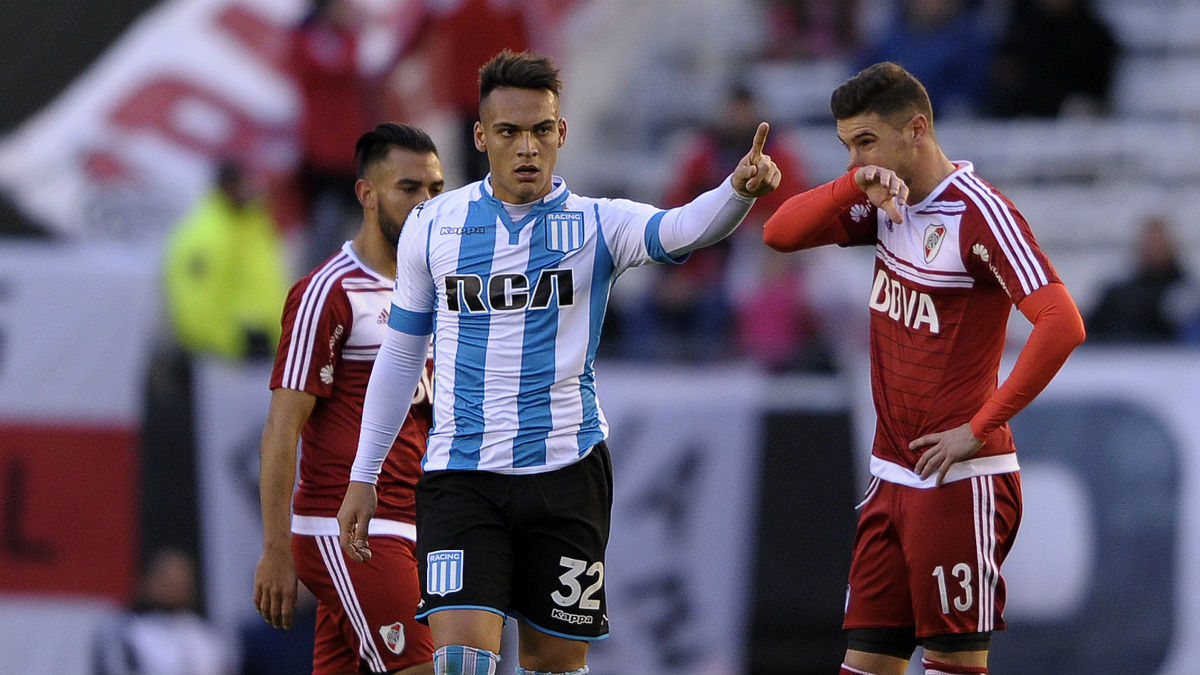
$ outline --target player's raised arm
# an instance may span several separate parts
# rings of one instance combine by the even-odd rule
[[[779,185],[781,177],[778,167],[763,151],[770,125],[763,121],[758,127],[749,152],[741,159],[729,178],[713,189],[701,194],[687,204],[667,211],[660,223],[659,234],[663,248],[671,255],[677,257],[720,241],[733,232],[746,216],[757,197],[768,193]]]

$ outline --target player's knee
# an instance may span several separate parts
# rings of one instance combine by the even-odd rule
[[[911,657],[917,643],[913,627],[891,627],[887,628],[857,628],[846,630],[847,648],[851,650],[885,655],[907,660]]]
[[[515,670],[516,675],[588,675],[589,669],[587,665],[582,666],[584,667],[572,671],[560,673],[556,673],[548,671],[542,671],[528,670],[518,666]]]
[[[435,675],[495,675],[498,663],[500,659],[499,655],[487,650],[479,649],[463,645],[448,645],[435,650],[433,657]]]

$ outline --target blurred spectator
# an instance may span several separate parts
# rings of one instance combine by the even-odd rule
[[[637,300],[622,331],[630,354],[653,358],[704,360],[726,357],[731,351],[735,314],[731,302],[729,258],[734,247],[746,246],[761,251],[759,228],[783,200],[808,187],[807,168],[801,158],[789,149],[782,129],[774,129],[765,149],[778,166],[782,176],[779,188],[758,199],[738,230],[726,240],[694,252],[684,265],[656,267],[653,271],[654,281],[641,287],[642,295]],[[679,206],[724,180],[746,151],[746,139],[751,138],[762,119],[756,99],[746,86],[736,85],[730,88],[724,103],[711,122],[685,139],[673,182],[665,190],[663,207]],[[758,261],[752,255],[751,266]]]
[[[215,186],[180,223],[168,241],[165,259],[165,289],[169,314],[178,344],[191,355],[212,355],[232,359],[271,355],[281,335],[277,309],[283,304],[290,282],[286,253],[278,230],[265,205],[255,197],[240,166],[227,161],[218,168]]]
[[[308,228],[307,248],[302,261],[304,270],[315,266],[337,250],[357,226],[360,209],[354,190],[357,169],[351,149],[361,134],[373,126],[376,119],[374,81],[363,69],[359,53],[361,16],[353,0],[314,0],[308,13],[292,32],[287,61],[300,93],[299,137],[300,161],[298,176]]]
[[[992,68],[988,112],[999,117],[1029,116],[1052,117],[1065,113],[1104,114],[1109,109],[1111,85],[1120,48],[1111,29],[1094,10],[1089,0],[1014,0],[1006,28],[999,42]]]
[[[921,81],[929,91],[935,116],[959,116],[975,114],[983,106],[987,90],[987,78],[991,62],[994,37],[989,32],[978,8],[966,0],[903,0],[893,5],[893,12],[880,36],[857,58],[855,71],[881,61],[892,61],[901,65]]]
[[[528,1],[508,0],[424,0],[424,16],[412,49],[423,52],[435,71],[431,81],[431,94],[437,107],[453,116],[456,141],[454,146],[455,161],[447,161],[448,165],[462,167],[462,184],[481,179],[489,172],[486,155],[475,148],[474,125],[478,118],[479,95],[478,74],[481,66],[505,48],[518,52],[532,48],[526,14]]]
[[[199,614],[196,607],[197,575],[195,562],[187,553],[173,549],[160,549],[151,556],[139,582],[138,599],[130,611],[102,631],[95,646],[96,672],[101,675],[225,675],[234,672],[237,661],[236,645],[230,643]]]
[[[766,13],[767,47],[765,57],[773,59],[828,59],[841,58],[858,48],[858,0],[766,0]]]
[[[766,370],[772,372],[799,371],[832,371],[833,358],[819,333],[816,316],[807,300],[806,280],[797,257],[783,255],[770,251],[762,256],[756,279],[736,305],[736,334],[739,351]]]
[[[312,672],[317,602],[315,596],[301,583],[297,590],[296,604],[293,610],[291,627],[287,630],[279,630],[256,614],[245,622],[240,632],[241,648],[241,675],[292,675]]]
[[[1182,337],[1184,320],[1188,319],[1178,311],[1182,296],[1192,290],[1191,281],[1178,255],[1178,248],[1172,237],[1168,223],[1162,217],[1149,217],[1143,221],[1137,236],[1136,247],[1137,257],[1129,277],[1111,283],[1105,287],[1099,300],[1087,318],[1086,324],[1089,342],[1170,342]]]

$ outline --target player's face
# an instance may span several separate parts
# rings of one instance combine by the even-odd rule
[[[374,164],[367,170],[367,179],[371,185],[369,202],[373,201],[377,214],[377,221],[386,240],[395,246],[406,218],[413,207],[441,193],[444,187],[442,168],[437,155],[430,153],[419,153],[399,147],[392,147],[384,160]]]
[[[565,142],[566,122],[559,117],[558,97],[552,91],[502,87],[491,91],[481,106],[481,120],[475,124],[475,145],[479,150],[487,152],[491,176],[491,184],[496,197],[508,203],[521,204],[537,200],[549,193],[558,150]]]
[[[837,135],[849,152],[847,170],[868,165],[876,165],[892,170],[904,180],[909,181],[909,168],[912,163],[915,150],[914,135],[911,121],[898,123],[894,117],[890,120],[872,112],[837,121]]]

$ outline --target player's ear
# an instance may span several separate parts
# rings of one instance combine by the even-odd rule
[[[377,204],[371,202],[375,196],[375,192],[370,182],[364,178],[359,178],[354,185],[355,194],[360,204],[365,208],[377,208]]]
[[[567,124],[565,119],[560,117],[558,121],[558,127],[559,135],[557,147],[562,148],[565,142],[567,131]]]
[[[923,140],[929,131],[929,120],[923,113],[916,113],[909,123],[912,130],[914,143]]]
[[[486,152],[487,148],[482,123],[476,120],[473,130],[474,144],[478,151]]]

